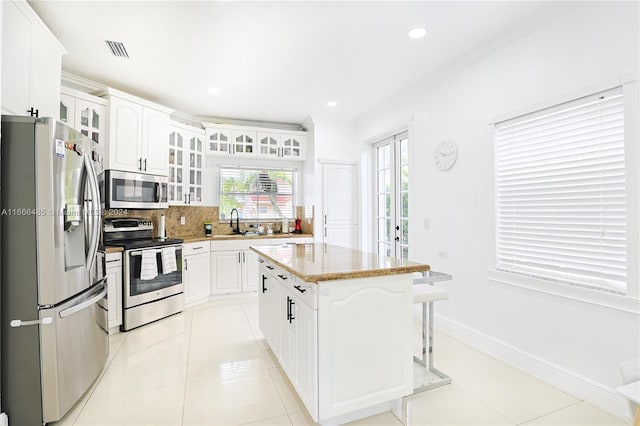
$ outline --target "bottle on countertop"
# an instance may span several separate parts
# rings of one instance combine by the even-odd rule
[[[284,233],[289,233],[289,223],[288,219],[284,218],[282,219],[281,232]]]

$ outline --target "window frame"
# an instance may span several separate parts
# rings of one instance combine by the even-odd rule
[[[221,174],[224,169],[240,169],[258,171],[284,171],[292,173],[292,217],[285,217],[291,220],[295,219],[296,211],[296,206],[298,206],[300,170],[296,167],[289,167],[283,166],[251,164],[241,165],[225,164],[227,165],[218,165],[216,168],[215,178],[217,182],[215,186],[216,190],[214,197],[219,207],[218,220],[229,220],[229,212],[223,212],[222,207],[222,198],[223,194],[222,187],[222,178]],[[239,221],[244,223],[271,222],[279,222],[284,218],[268,217],[240,217]]]
[[[495,147],[495,126],[499,123],[520,116],[525,115],[618,87],[622,87],[624,99],[624,119],[626,199],[627,229],[627,287],[625,295],[599,288],[585,287],[564,282],[507,271],[498,269],[497,248],[498,228],[497,185],[494,180],[494,253],[493,266],[488,268],[488,280],[493,283],[507,285],[615,309],[640,315],[640,291],[638,259],[640,242],[639,225],[639,186],[637,169],[640,164],[640,151],[637,146],[640,141],[638,115],[640,109],[638,105],[638,75],[632,74],[600,83],[494,118],[490,124],[492,147]],[[494,167],[494,179],[496,171]]]

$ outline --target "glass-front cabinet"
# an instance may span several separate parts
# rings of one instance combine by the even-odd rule
[[[204,160],[204,130],[193,127],[177,122],[171,122],[169,129],[169,150],[168,201],[169,205],[203,205],[203,193],[202,189]]]
[[[301,131],[253,127],[207,123],[203,123],[206,129],[205,144],[205,153],[209,155],[224,156],[228,155],[258,158],[282,159],[300,161],[305,159],[304,145],[305,141],[305,132]]]
[[[203,134],[193,134],[189,140],[189,175],[188,198],[189,204],[202,204],[202,187],[203,159]]]
[[[206,151],[210,154],[225,155],[231,154],[233,149],[231,141],[231,131],[223,129],[211,128],[213,129],[207,129],[206,137],[207,149]]]
[[[106,128],[106,102],[104,99],[71,89],[63,87],[61,91],[60,102],[60,121],[64,122],[70,126],[96,142],[101,144],[105,144]]]
[[[183,176],[184,162],[184,141],[185,139],[182,128],[172,126],[171,124],[169,138],[169,150],[168,161],[169,165],[168,174],[168,203],[173,205],[178,204],[184,204],[186,201],[186,194]]]

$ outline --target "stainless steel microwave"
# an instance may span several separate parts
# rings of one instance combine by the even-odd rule
[[[116,170],[106,170],[104,173],[104,181],[100,182],[104,194],[103,198],[106,209],[120,209],[124,208],[139,209],[162,209],[168,207],[167,192],[167,177],[140,173],[125,172]]]

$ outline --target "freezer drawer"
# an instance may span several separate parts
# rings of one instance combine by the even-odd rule
[[[43,421],[48,422],[59,420],[80,398],[96,379],[104,367],[109,351],[108,341],[107,312],[100,304],[106,305],[106,283],[102,281],[87,292],[55,308],[41,310],[39,316],[41,320],[47,317],[52,318],[52,324],[41,326],[41,341],[40,345],[42,369],[42,393]]]

